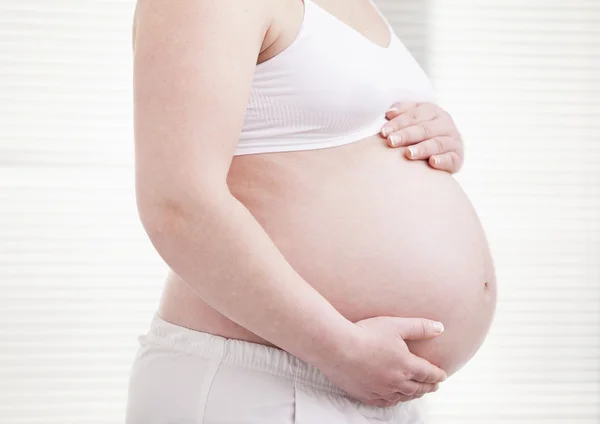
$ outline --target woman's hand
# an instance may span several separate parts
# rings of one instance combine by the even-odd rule
[[[443,331],[443,325],[427,319],[387,317],[383,316],[365,319],[354,324],[354,331],[339,355],[329,355],[324,362],[315,364],[332,382],[351,396],[367,404],[375,406],[388,406],[418,398],[427,393],[437,390],[439,382],[444,381],[447,376],[444,371],[426,360],[411,353],[404,340],[424,340],[439,336]]]
[[[461,135],[450,115],[437,105],[430,103],[395,103],[387,112],[386,116],[390,121],[384,125],[381,132],[382,136],[386,138],[390,147],[411,146],[406,149],[406,157],[413,160],[428,160],[430,166],[436,169],[455,173],[460,170],[464,161],[464,149]]]

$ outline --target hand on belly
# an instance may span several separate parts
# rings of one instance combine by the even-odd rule
[[[444,371],[410,352],[405,340],[421,340],[439,337],[443,330],[441,323],[429,320],[392,317],[376,317],[359,321],[355,325],[349,339],[337,355],[327,355],[321,363],[315,364],[333,383],[355,398],[373,406],[388,406],[418,398],[426,394],[437,390],[439,383],[445,380],[447,376]]]
[[[387,139],[387,144],[391,147],[411,146],[405,150],[407,158],[413,160],[426,160],[432,168],[454,173],[460,170],[464,161],[464,151],[462,137],[455,123],[450,114],[437,105],[430,103],[420,103],[402,102],[394,104],[387,112],[385,117],[390,121],[384,125],[380,134]]]

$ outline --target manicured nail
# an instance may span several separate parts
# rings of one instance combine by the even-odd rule
[[[386,137],[392,132],[392,128],[385,126],[387,127],[383,127],[381,133],[384,136],[382,137]]]
[[[440,322],[435,322],[433,325],[434,330],[438,333],[442,333],[444,331],[444,327],[442,323]]]
[[[402,137],[398,134],[394,134],[389,137],[389,140],[392,146],[398,146],[400,143],[402,139]]]
[[[408,147],[409,154],[410,158],[414,158],[416,157],[418,153],[418,149],[414,147]]]

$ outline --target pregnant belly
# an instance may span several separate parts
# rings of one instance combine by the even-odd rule
[[[296,271],[351,321],[377,316],[420,317],[442,321],[445,327],[444,334],[432,340],[408,342],[411,351],[443,368],[451,375],[474,355],[485,337],[494,314],[496,297],[494,269],[485,235],[473,207],[459,185],[449,173],[432,169],[424,161],[412,162],[404,158],[402,149],[389,149],[379,137],[375,137],[336,148],[299,152],[242,156],[234,159],[228,182],[232,192],[255,216]],[[220,324],[221,333],[231,332],[234,324]]]

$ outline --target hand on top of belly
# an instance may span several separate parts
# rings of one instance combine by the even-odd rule
[[[411,353],[404,340],[422,340],[437,337],[443,332],[443,325],[429,319],[388,317],[366,318],[354,324],[355,328],[352,338],[339,356],[326,358],[327,363],[316,364],[319,369],[335,384],[351,396],[369,405],[378,406],[390,406],[403,402],[419,398],[427,393],[436,391],[439,383],[448,378],[444,371],[426,360]]]
[[[452,118],[449,114],[437,105],[430,103],[396,103],[387,111],[386,118],[390,121],[384,125],[381,131],[382,136],[387,138],[389,147],[411,146],[406,149],[406,155],[408,159],[417,160],[428,160],[429,165],[436,169],[455,173],[459,171],[464,161],[464,149],[461,135]]]

